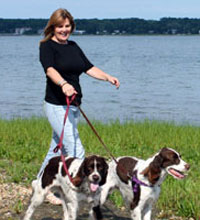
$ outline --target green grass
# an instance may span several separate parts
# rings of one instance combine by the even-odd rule
[[[160,210],[164,210],[165,217],[170,213],[188,218],[191,217],[199,218],[200,214],[200,162],[200,127],[185,125],[179,125],[169,122],[149,121],[147,120],[142,122],[135,122],[131,121],[121,124],[117,121],[105,124],[97,121],[92,122],[95,128],[114,156],[131,155],[137,156],[145,159],[157,152],[161,147],[172,147],[181,153],[183,159],[191,164],[191,170],[187,178],[182,181],[178,181],[169,176],[163,184],[161,194],[157,206]],[[51,129],[46,119],[42,118],[32,118],[29,119],[0,120],[0,173],[5,172],[7,177],[6,181],[10,181],[22,184],[29,184],[34,179],[47,152],[51,138]],[[108,158],[109,156],[100,143],[87,124],[82,122],[79,127],[79,131],[82,142],[86,150],[87,154],[98,154]],[[122,201],[118,193],[112,194],[112,199],[116,202],[118,206],[122,205]]]

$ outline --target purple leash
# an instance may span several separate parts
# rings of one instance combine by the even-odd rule
[[[135,183],[133,187],[133,191],[134,193],[138,193],[139,189],[139,187],[140,185],[148,187],[152,187],[147,184],[141,181],[134,175],[133,174],[132,181],[134,183]]]

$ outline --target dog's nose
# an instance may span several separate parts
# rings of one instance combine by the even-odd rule
[[[92,176],[92,177],[95,182],[97,182],[99,180],[99,176],[95,174]]]
[[[190,164],[186,164],[185,167],[185,169],[189,170],[190,168]]]

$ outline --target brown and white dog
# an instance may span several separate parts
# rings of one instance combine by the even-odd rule
[[[163,148],[156,154],[152,157],[146,160],[142,160],[137,158],[128,156],[117,158],[118,162],[112,161],[109,163],[109,167],[106,184],[102,187],[101,198],[101,205],[103,205],[107,198],[108,194],[112,192],[113,189],[119,189],[126,204],[130,210],[131,214],[131,218],[137,220],[151,220],[152,205],[157,201],[160,193],[160,187],[162,183],[168,174],[172,176],[177,179],[182,179],[185,177],[185,173],[190,169],[190,165],[183,161],[179,153],[174,150],[170,148]],[[98,207],[98,214],[100,211],[100,207]]]
[[[63,168],[63,164],[60,157],[55,157],[51,159],[41,175],[38,179],[32,182],[33,191],[33,195],[29,206],[27,210],[25,215],[24,220],[30,220],[32,215],[36,208],[43,202],[48,191],[58,192],[61,198],[64,214],[63,220],[75,220],[77,217],[77,213],[79,208],[81,204],[81,201],[88,204],[90,208],[90,218],[99,220],[103,216],[99,216],[97,212],[94,213],[95,207],[98,207],[100,202],[100,191],[101,186],[105,183],[107,174],[108,166],[104,158],[94,155],[87,157],[83,160],[75,158],[66,157],[65,160],[70,174],[72,178],[72,183]]]

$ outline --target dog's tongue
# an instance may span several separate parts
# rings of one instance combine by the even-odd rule
[[[90,188],[92,192],[97,192],[95,191],[99,188],[99,184],[91,183],[90,186]]]
[[[184,178],[184,175],[173,169],[168,170],[170,171],[170,173],[180,179]]]

